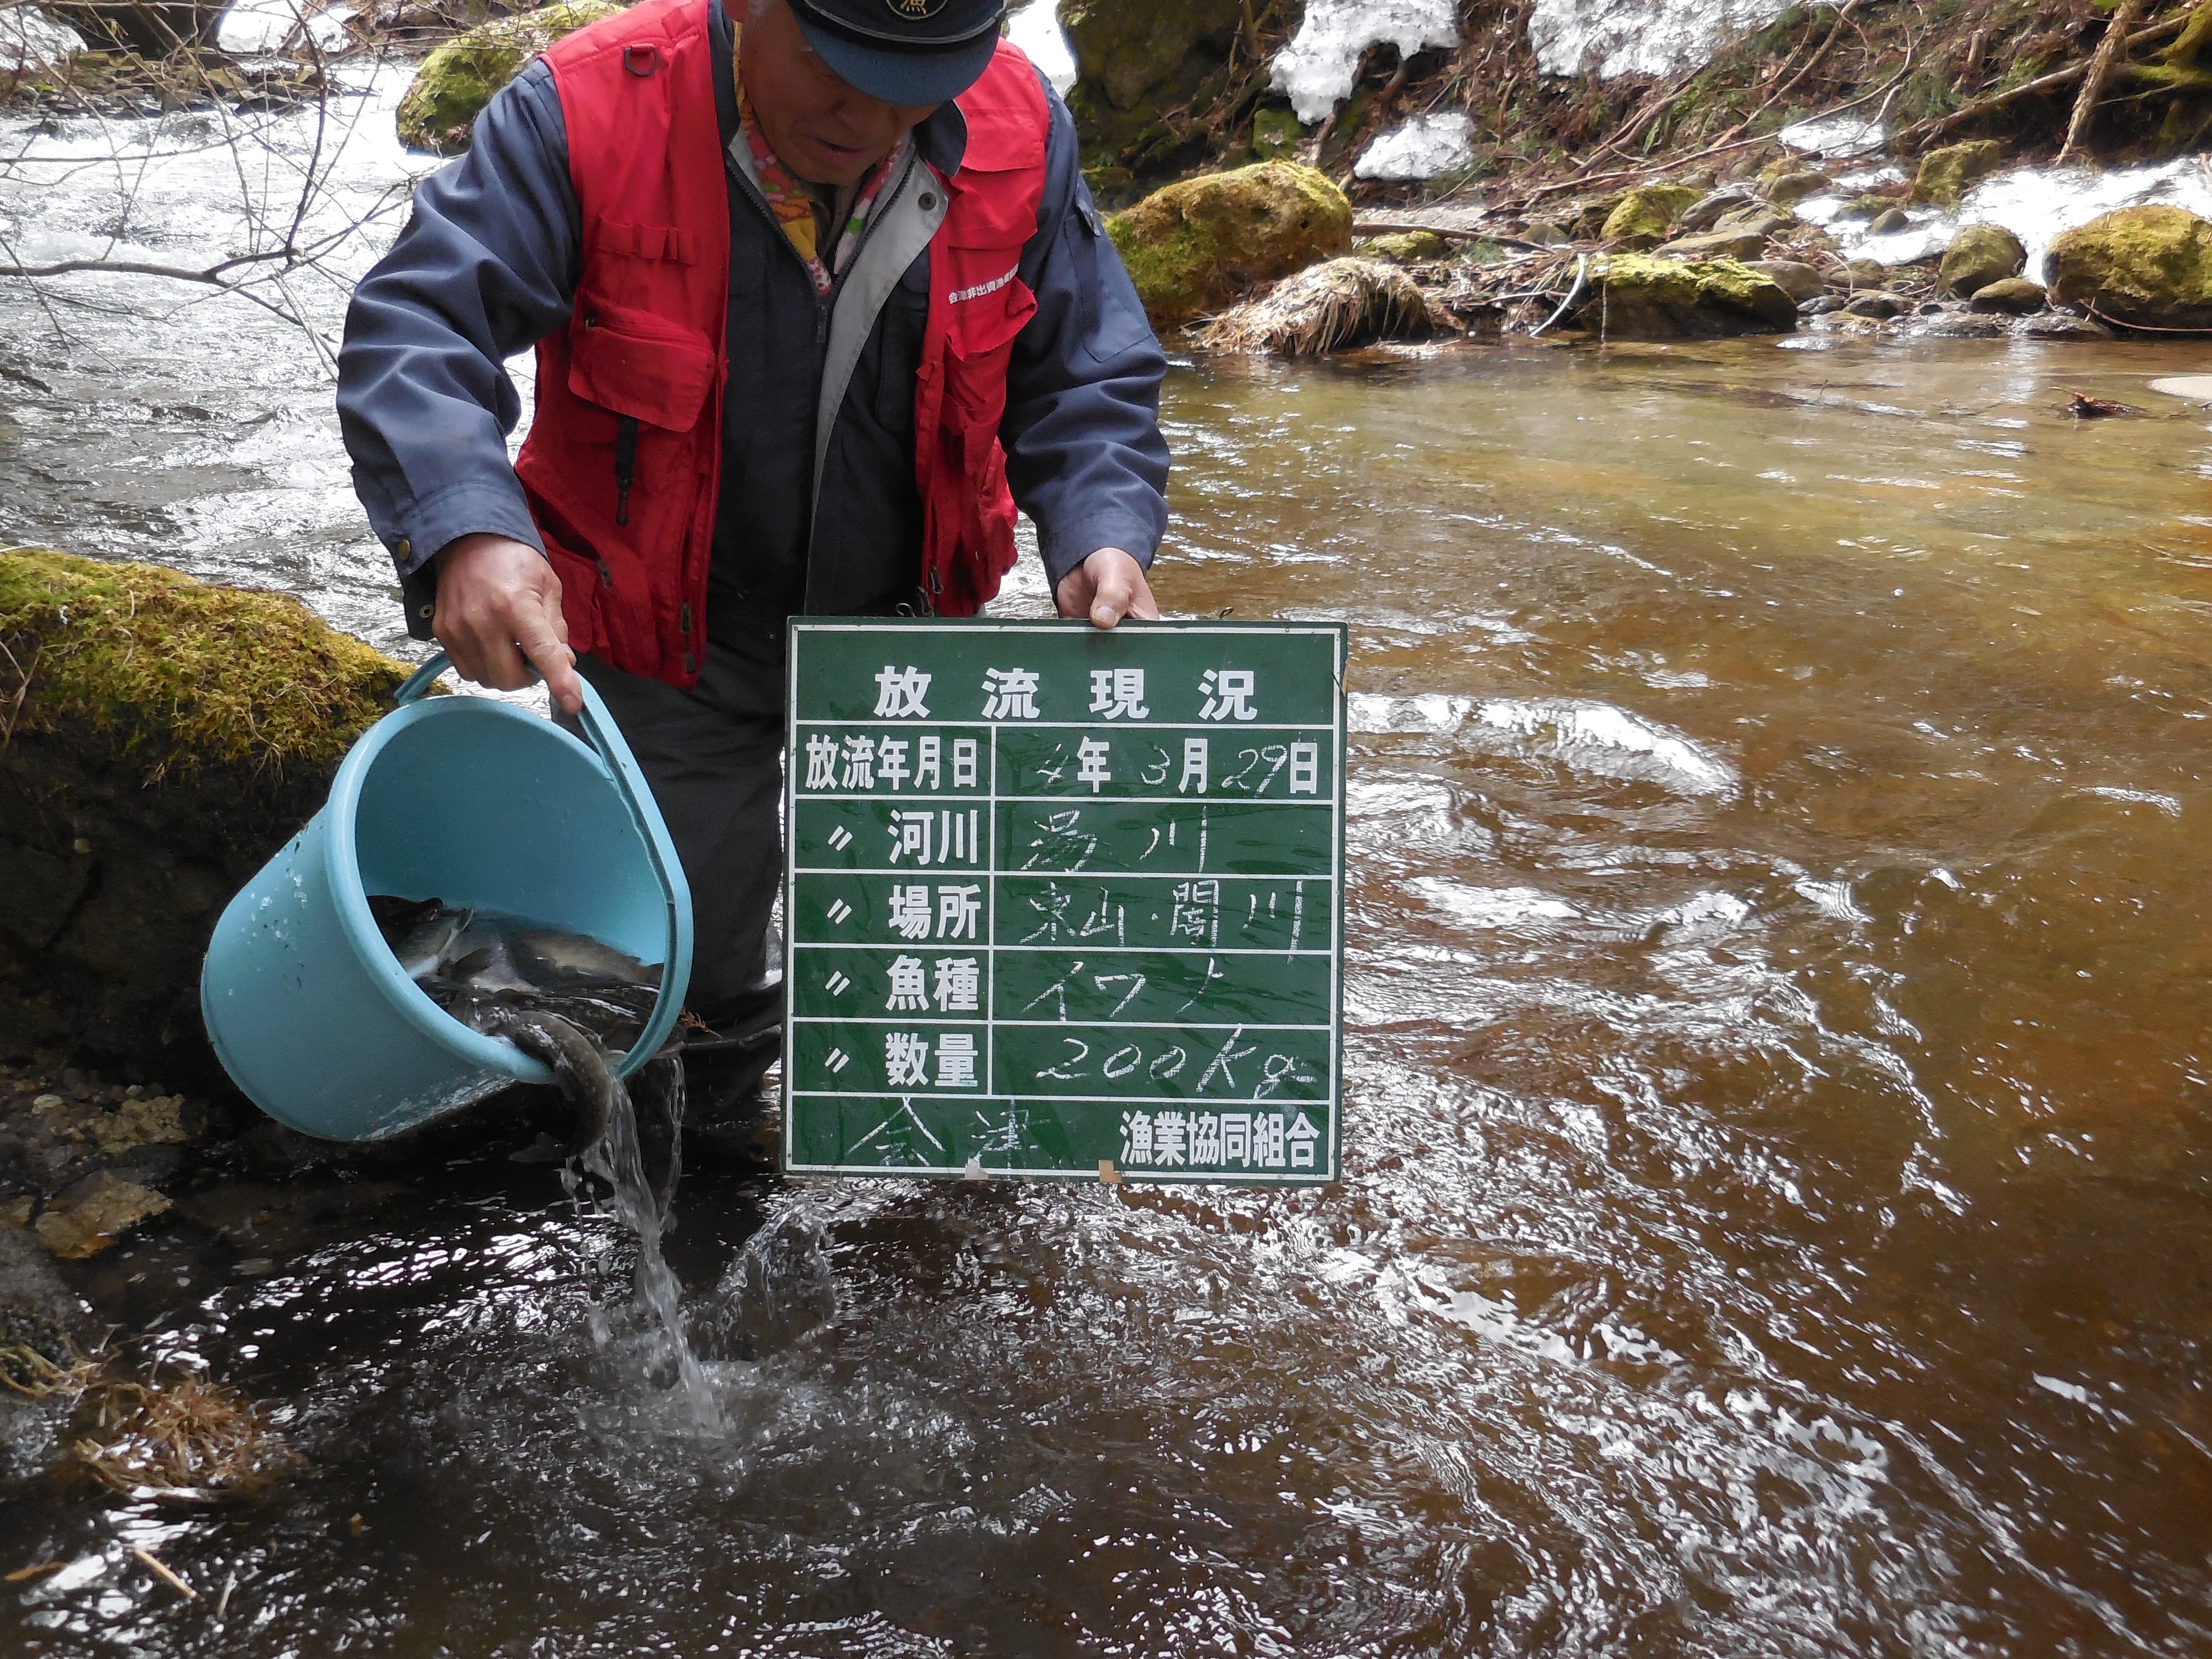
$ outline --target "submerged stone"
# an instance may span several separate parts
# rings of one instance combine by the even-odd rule
[[[2199,329],[2212,327],[2212,223],[2177,206],[2149,205],[2118,209],[2054,239],[2046,264],[2051,296],[2058,302],[2083,305],[2109,321],[2156,329]]]
[[[560,3],[483,23],[427,54],[395,113],[398,134],[405,149],[441,155],[459,155],[468,149],[474,119],[493,96],[553,41],[588,25],[620,14],[625,8],[609,0],[564,0]]]
[[[1772,280],[1734,260],[1686,261],[1645,254],[1615,255],[1603,264],[1578,313],[1581,325],[1614,339],[1710,338],[1750,333],[1792,331],[1798,318],[1795,301]]]
[[[1270,162],[1181,181],[1155,192],[1108,222],[1108,229],[1154,323],[1180,322],[1225,304],[1252,287],[1349,250],[1353,215],[1348,198],[1327,176],[1312,168],[1285,162]]]
[[[1962,228],[1954,237],[1941,258],[1940,278],[1945,291],[1965,298],[2004,279],[2018,276],[2026,267],[2026,248],[2019,238],[2006,228],[1993,224],[1975,224]]]
[[[76,1187],[46,1208],[34,1223],[34,1231],[56,1257],[64,1260],[82,1260],[104,1251],[141,1222],[169,1210],[172,1200],[158,1192],[103,1171]]]
[[[2003,161],[2003,146],[1994,139],[1967,142],[1929,152],[1922,159],[1909,199],[1911,204],[1956,208],[1968,187],[1996,170]]]

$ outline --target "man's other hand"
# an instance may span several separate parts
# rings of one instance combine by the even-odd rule
[[[1159,614],[1142,567],[1133,556],[1123,550],[1110,547],[1096,550],[1060,580],[1054,595],[1058,613],[1064,617],[1087,617],[1097,628],[1110,629],[1125,617],[1158,621]]]
[[[542,674],[557,708],[572,715],[582,708],[581,684],[574,670],[575,654],[568,644],[560,582],[544,555],[523,544],[491,533],[465,535],[447,544],[439,556],[438,586],[433,633],[464,678],[495,690],[520,690]]]

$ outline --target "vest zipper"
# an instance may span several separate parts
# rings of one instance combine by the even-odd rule
[[[620,527],[628,526],[627,503],[635,477],[636,446],[639,422],[635,416],[623,416],[618,418],[614,452],[614,474],[618,492],[615,521]]]

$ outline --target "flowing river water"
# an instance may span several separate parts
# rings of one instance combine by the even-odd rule
[[[695,1168],[667,1246],[723,1424],[702,1432],[629,1301],[627,1235],[501,1148],[379,1176],[241,1188],[94,1264],[82,1281],[126,1342],[235,1381],[268,1409],[299,1465],[258,1504],[201,1517],[28,1486],[0,1495],[0,1568],[60,1558],[64,1570],[0,1591],[0,1650],[33,1655],[2177,1654],[2212,1648],[2212,1405],[2203,1377],[2212,1260],[2212,1122],[2206,1117],[2212,884],[2212,416],[2146,384],[2198,366],[2187,348],[1802,339],[1609,349],[1456,347],[1322,362],[1184,362],[1166,388],[1176,521],[1158,588],[1171,610],[1352,623],[1346,1181],[1314,1193],[785,1182]],[[0,534],[289,588],[380,645],[399,644],[388,574],[351,501],[317,357],[300,334],[232,301],[179,309],[173,289],[104,280],[66,290],[78,307],[0,294]],[[112,173],[0,200],[11,238],[62,241],[97,220]],[[219,213],[188,179],[129,234],[190,244]],[[357,207],[400,171],[374,118],[347,183]],[[2076,390],[2142,406],[2142,417],[2077,422],[2061,411]],[[204,1590],[185,1604],[132,1565],[145,1547]],[[335,327],[342,279],[302,301]]]

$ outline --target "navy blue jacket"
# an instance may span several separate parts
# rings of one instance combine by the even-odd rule
[[[580,274],[579,211],[570,179],[563,116],[550,70],[539,61],[493,99],[476,124],[471,151],[422,182],[402,236],[355,292],[340,356],[338,410],[358,495],[399,569],[411,634],[427,638],[435,590],[431,556],[461,535],[491,532],[542,549],[505,443],[520,416],[520,398],[501,363],[567,322]],[[732,243],[724,461],[709,586],[708,636],[763,658],[780,654],[789,614],[888,614],[918,603],[921,506],[914,483],[913,404],[930,277],[926,248],[882,301],[817,461],[817,419],[832,310],[844,289],[822,301],[753,181],[727,164]],[[1015,343],[1002,435],[1014,497],[1034,521],[1051,584],[1101,546],[1120,546],[1148,564],[1164,531],[1168,453],[1156,417],[1164,360],[1080,175],[1071,117],[1047,86],[1051,116],[1043,203],[1018,269],[1039,304]],[[966,131],[956,105],[945,104],[915,131],[919,153],[948,175],[957,168]],[[711,12],[725,154],[738,130],[727,22]]]

